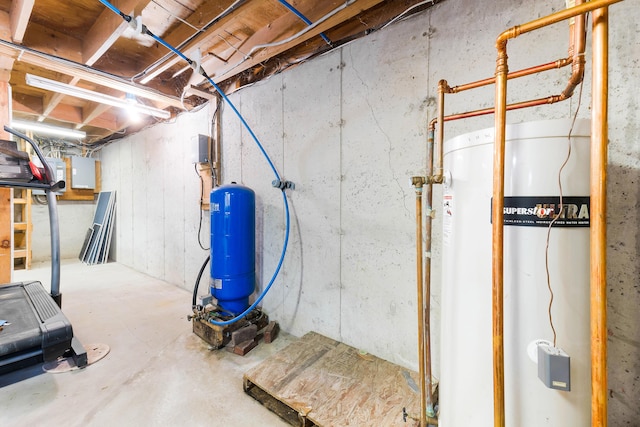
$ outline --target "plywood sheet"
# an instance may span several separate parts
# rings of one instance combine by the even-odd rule
[[[411,414],[419,414],[419,395],[415,390],[415,385],[418,381],[417,374],[398,366],[316,333],[310,332],[245,374],[245,391],[256,386],[272,398],[284,404],[298,413],[299,425],[337,426],[416,426],[417,422],[409,418],[403,421],[403,407]]]

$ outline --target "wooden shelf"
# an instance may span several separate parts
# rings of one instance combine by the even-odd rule
[[[21,258],[26,258],[27,256],[27,249],[14,249],[14,259]]]
[[[14,188],[13,192],[12,207],[14,216],[13,229],[13,246],[12,250],[13,256],[13,269],[18,268],[29,269],[31,264],[31,232],[32,228],[31,217],[31,190],[25,189]]]

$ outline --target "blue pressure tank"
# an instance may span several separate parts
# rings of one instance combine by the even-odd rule
[[[234,314],[240,314],[249,307],[249,296],[254,292],[255,286],[255,192],[247,187],[233,183],[215,188],[210,194],[211,236],[210,290],[212,296],[218,300],[218,304],[222,309]]]

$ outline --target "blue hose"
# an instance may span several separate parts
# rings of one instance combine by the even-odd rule
[[[280,3],[293,13],[300,19],[308,25],[312,25],[312,22],[292,5],[285,0],[279,0]],[[320,33],[320,35],[325,42],[330,45],[332,44],[328,37],[323,33]]]
[[[128,20],[123,16],[126,15],[113,5],[107,1],[100,0],[100,2],[115,13],[119,15],[129,22],[130,20],[129,18]]]
[[[288,202],[285,191],[285,188],[281,188],[284,205],[286,222],[284,242],[280,258],[276,268],[268,284],[253,304],[242,313],[230,320],[222,321],[209,320],[209,322],[215,325],[222,326],[232,324],[243,318],[253,310],[259,304],[270,289],[278,275],[283,263],[288,244],[290,227],[290,215]],[[204,76],[232,109],[254,141],[267,161],[278,182],[281,180],[276,168],[257,137],[247,122],[228,97],[214,81],[200,68],[197,72]],[[191,66],[194,62],[181,52],[153,33],[143,26],[143,31],[148,35],[184,60]],[[104,5],[115,13],[121,16],[125,21],[130,22],[132,18],[122,12],[116,7],[106,0],[98,0]]]

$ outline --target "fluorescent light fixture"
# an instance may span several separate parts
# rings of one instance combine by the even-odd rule
[[[170,114],[168,111],[140,104],[132,104],[123,99],[100,93],[41,77],[30,74],[26,74],[26,82],[28,85],[87,100],[116,107],[135,111],[139,113],[161,118],[166,119],[170,118]]]
[[[36,134],[43,134],[55,136],[66,137],[81,139],[86,138],[86,132],[77,130],[47,125],[39,123],[26,121],[12,120],[10,126],[13,128],[25,131],[31,131]]]
[[[130,93],[126,93],[125,99],[128,104],[126,108],[128,113],[129,119],[131,121],[134,123],[140,123],[142,120],[140,113],[135,110],[135,105],[137,105],[137,101],[135,96]]]

